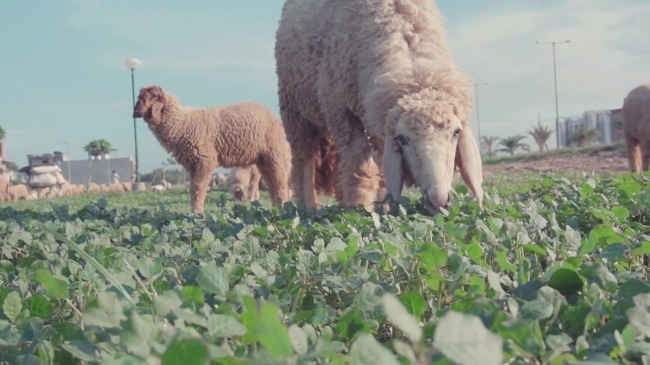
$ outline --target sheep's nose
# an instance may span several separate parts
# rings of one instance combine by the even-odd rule
[[[448,192],[432,192],[428,190],[423,195],[426,204],[433,208],[447,208],[451,199],[451,194]]]

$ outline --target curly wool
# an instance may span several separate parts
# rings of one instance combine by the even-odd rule
[[[424,135],[445,127],[450,116],[456,116],[468,131],[472,104],[472,91],[470,79],[454,65],[446,40],[443,19],[432,0],[288,0],[284,3],[282,19],[276,37],[275,52],[281,114],[293,152],[293,183],[301,177],[303,166],[309,166],[309,157],[316,154],[319,139],[335,136],[336,144],[351,149],[339,160],[347,167],[336,172],[348,175],[347,179],[338,178],[341,189],[348,189],[351,182],[370,192],[364,198],[362,191],[352,195],[351,202],[338,201],[344,205],[374,198],[371,190],[380,188],[381,183],[375,180],[382,174],[369,156],[368,147],[359,145],[358,133],[366,133],[380,150],[388,131],[398,121],[387,116],[397,114],[396,110],[406,114],[427,108],[435,116],[426,120],[413,118],[411,123],[423,125],[408,125]],[[472,188],[480,196],[480,177]],[[405,171],[405,180],[410,180],[409,171]],[[355,171],[348,172],[350,165]]]
[[[205,196],[210,181],[212,170],[217,167],[234,167],[256,164],[268,185],[271,197],[274,202],[286,202],[289,197],[289,176],[291,168],[291,151],[281,122],[268,107],[252,102],[244,102],[221,107],[201,108],[180,105],[175,95],[163,92],[159,86],[142,88],[136,111],[141,99],[152,98],[162,94],[163,104],[159,120],[155,120],[150,110],[142,114],[146,122],[159,142],[191,175],[192,208],[193,212],[203,212]]]

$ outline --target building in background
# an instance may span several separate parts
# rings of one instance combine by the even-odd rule
[[[622,114],[621,109],[615,109],[611,110],[593,110],[585,111],[581,117],[572,117],[566,118],[559,123],[559,128],[560,146],[564,147],[568,147],[572,140],[572,138],[575,133],[584,129],[594,129],[598,131],[598,143],[603,144],[615,143],[623,138],[622,129]]]
[[[108,184],[112,182],[113,170],[121,177],[121,182],[132,182],[135,175],[135,162],[131,157],[119,158],[110,158],[109,154],[101,158],[97,158],[81,160],[69,160],[67,156],[60,152],[56,151],[51,154],[31,155],[27,155],[28,162],[29,166],[35,166],[47,164],[56,164],[60,166],[62,174],[67,181],[73,184],[81,184],[85,185],[90,182],[98,184]]]

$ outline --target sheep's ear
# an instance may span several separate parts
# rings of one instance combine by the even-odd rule
[[[470,129],[467,126],[460,135],[457,147],[456,158],[456,164],[466,185],[468,186],[478,201],[480,206],[482,206],[483,194],[482,184],[483,180],[482,163],[480,152],[476,141]]]
[[[159,123],[163,120],[162,119],[161,113],[164,106],[164,102],[157,100],[152,104],[151,109],[151,121],[154,123]]]

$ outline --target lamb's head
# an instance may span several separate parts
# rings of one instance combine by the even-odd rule
[[[406,95],[388,112],[385,136],[384,158],[383,167],[387,191],[395,198],[400,197],[404,179],[403,172],[410,174],[421,192],[424,205],[431,214],[437,213],[439,209],[448,205],[450,201],[455,165],[459,167],[462,177],[481,203],[482,199],[482,165],[479,151],[469,126],[469,108],[447,94],[433,90],[425,90],[418,93]]]
[[[140,91],[137,102],[134,108],[133,117],[136,118],[142,117],[147,123],[154,124],[159,124],[162,120],[161,113],[165,105],[166,98],[164,92],[160,86],[151,86],[143,87]]]
[[[236,201],[245,201],[247,200],[246,196],[246,192],[244,188],[243,184],[235,184],[230,187],[231,193]]]

